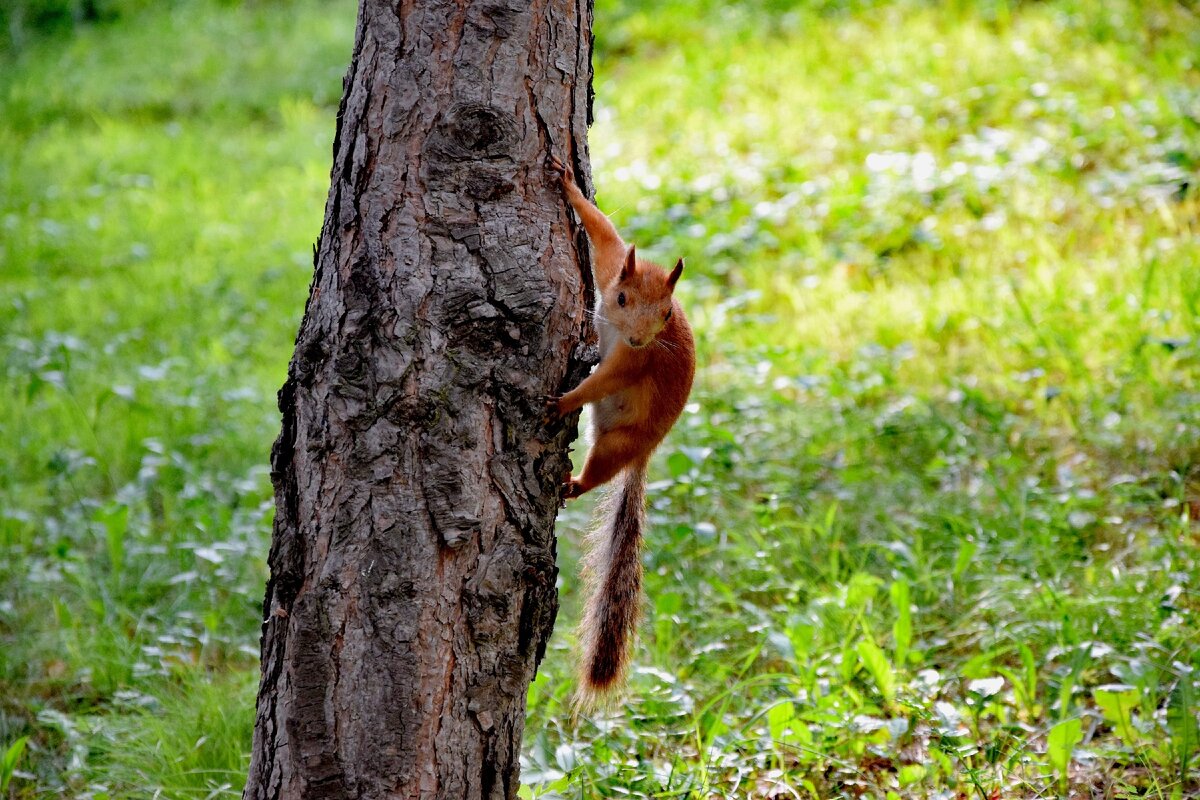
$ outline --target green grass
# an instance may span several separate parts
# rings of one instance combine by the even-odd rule
[[[561,520],[564,614],[531,695],[524,779],[532,796],[839,797],[1175,797],[1196,795],[1200,443],[1200,18],[1183,3],[745,3],[606,0],[597,10],[598,122],[590,135],[600,203],[651,258],[689,258],[681,292],[702,340],[694,404],[655,462],[647,568],[648,613],[626,702],[572,722],[575,567],[590,508],[570,507]],[[279,424],[274,402],[303,306],[327,185],[333,121],[354,23],[352,2],[281,4],[184,3],[33,41],[0,59],[0,355],[0,756],[25,735],[8,791],[14,796],[204,797],[238,794],[250,740],[259,617],[271,512],[266,456]]]

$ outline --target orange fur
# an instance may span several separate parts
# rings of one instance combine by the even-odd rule
[[[685,408],[694,377],[695,353],[693,334],[673,290],[684,268],[681,258],[670,273],[655,264],[637,259],[635,247],[626,245],[610,221],[579,189],[570,170],[555,158],[549,164],[559,174],[564,195],[581,220],[593,245],[596,282],[600,296],[597,323],[600,332],[601,360],[594,372],[573,390],[551,401],[551,414],[562,416],[592,403],[595,440],[580,475],[567,479],[566,497],[577,497],[625,472],[625,476],[601,533],[609,541],[593,547],[587,569],[593,590],[582,624],[581,638],[585,651],[581,686],[584,700],[591,700],[617,687],[625,673],[639,609],[641,567],[640,554],[646,463]]]

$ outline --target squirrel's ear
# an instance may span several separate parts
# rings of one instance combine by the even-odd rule
[[[679,258],[674,268],[667,279],[667,285],[672,291],[681,276],[684,266],[684,262],[683,258]]]
[[[636,257],[635,246],[631,244],[628,249],[626,257],[619,279],[623,281],[633,276],[636,271]]]

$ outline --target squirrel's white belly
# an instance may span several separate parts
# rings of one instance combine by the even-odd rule
[[[628,422],[630,415],[629,399],[626,391],[621,391],[603,398],[592,404],[592,422],[596,433],[612,429]],[[607,318],[603,304],[598,302],[596,316],[601,363],[607,358],[621,339],[621,335],[618,330]]]
[[[622,392],[604,398],[593,404],[593,421],[597,432],[603,432],[614,428],[625,422],[628,415]]]

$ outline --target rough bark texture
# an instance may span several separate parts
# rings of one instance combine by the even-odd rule
[[[590,0],[361,1],[354,52],[338,117],[331,185],[308,303],[279,403],[284,426],[271,454],[276,514],[264,615],[261,688],[246,798],[514,798],[527,687],[544,652],[557,608],[554,521],[574,425],[545,427],[542,397],[574,385],[585,376],[591,354],[582,344],[592,291],[586,246],[544,164],[548,151],[571,160],[580,178],[588,177],[585,132],[590,119]]]

